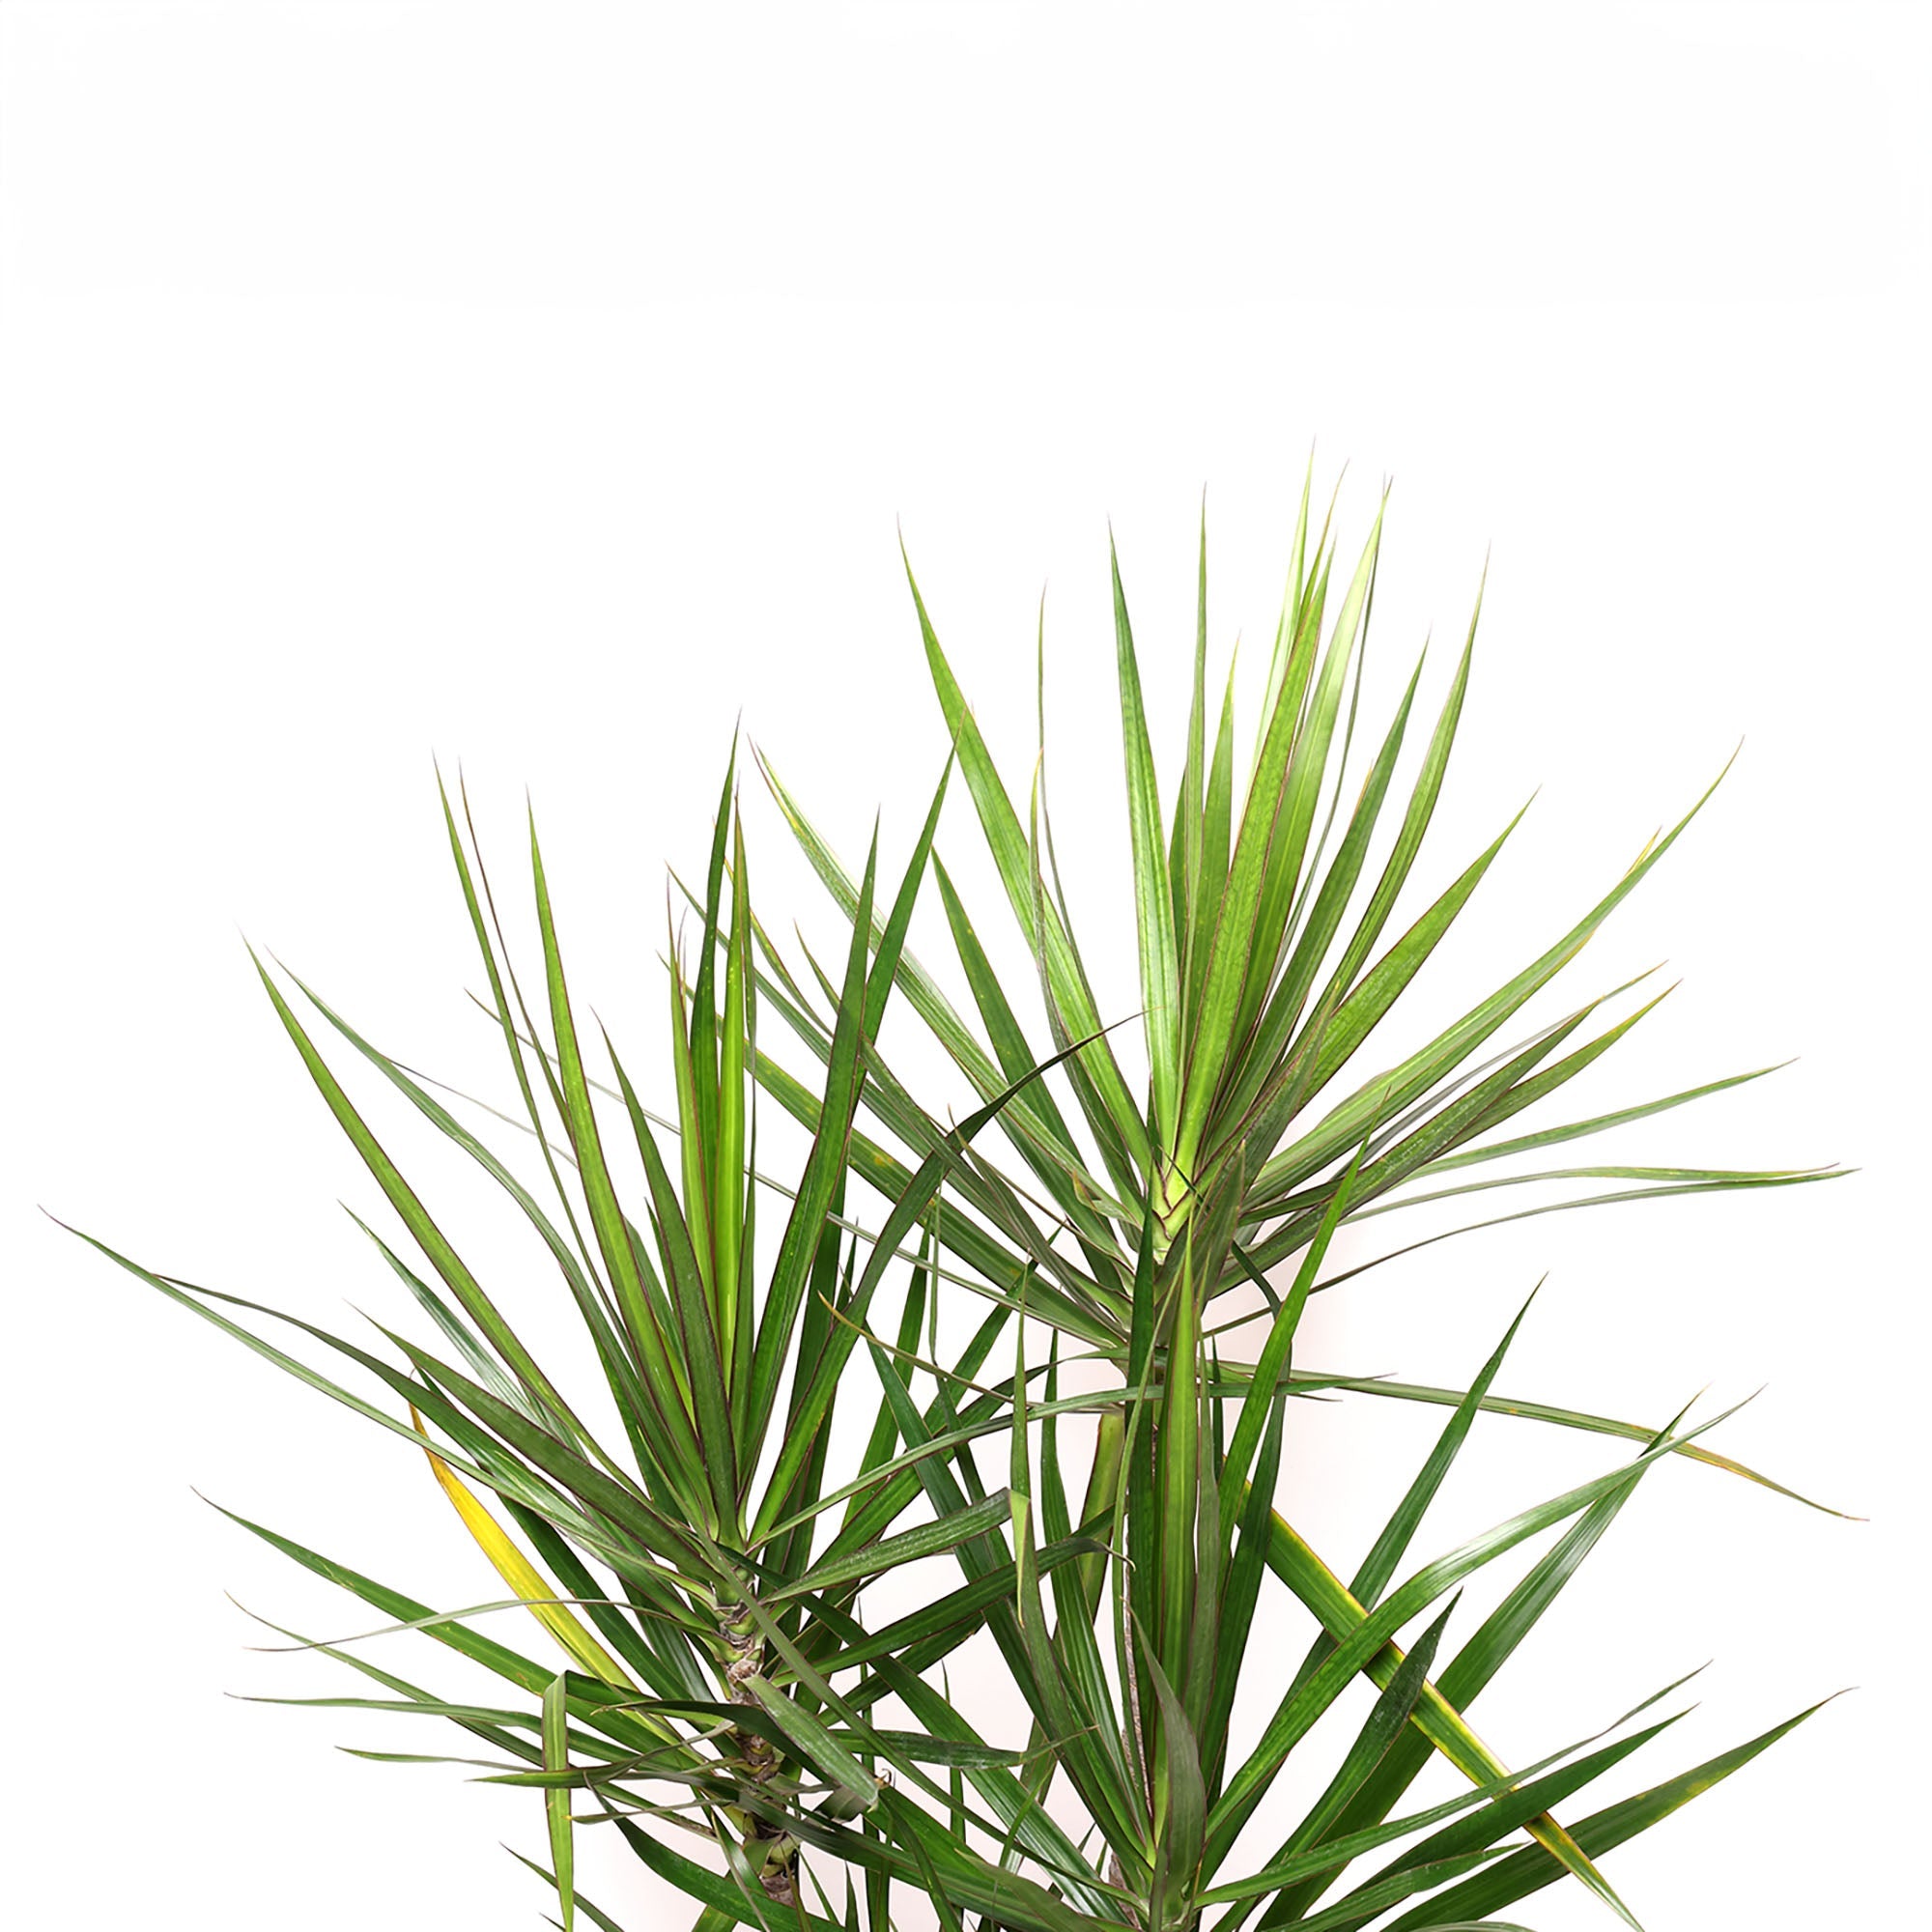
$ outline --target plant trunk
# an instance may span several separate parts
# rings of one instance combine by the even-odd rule
[[[743,1809],[731,1814],[743,1834],[745,1847],[762,1889],[774,1903],[791,1909],[797,1902],[798,1841],[792,1834],[753,1811]],[[720,1606],[720,1632],[726,1652],[724,1674],[729,1702],[750,1706],[756,1704],[748,1682],[762,1672],[765,1646],[746,1605]],[[781,1768],[777,1748],[761,1735],[734,1727],[732,1737],[747,1782],[761,1788],[769,1784]]]

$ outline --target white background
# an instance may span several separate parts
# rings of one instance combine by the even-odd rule
[[[1048,735],[1105,994],[1130,1010],[1104,566],[1113,520],[1167,756],[1179,741],[1198,493],[1208,492],[1215,642],[1264,656],[1308,447],[1351,533],[1394,479],[1370,686],[1384,692],[1430,631],[1459,639],[1486,553],[1493,558],[1468,721],[1421,890],[1434,890],[1540,783],[1539,801],[1440,966],[1439,1009],[1541,949],[1747,739],[1706,817],[1574,972],[1579,998],[1664,956],[1687,983],[1588,1086],[1603,1107],[1798,1054],[1776,1079],[1628,1132],[1624,1159],[1861,1166],[1833,1186],[1531,1221],[1364,1276],[1321,1315],[1323,1359],[1353,1369],[1464,1379],[1546,1267],[1506,1387],[1659,1422],[1707,1381],[1715,1404],[1770,1384],[1719,1445],[1872,1521],[1846,1524],[1689,1466],[1658,1473],[1477,1718],[1519,1761],[1580,1732],[1709,1656],[1700,1711],[1629,1771],[1664,1776],[1847,1684],[1861,1690],[1607,1867],[1652,1932],[1908,1923],[1919,1753],[1925,1273],[1920,1243],[1928,178],[1924,12],[1872,5],[1222,10],[13,4],[0,11],[0,514],[7,906],[5,1527],[11,1922],[32,1926],[531,1927],[544,1897],[496,1843],[541,1844],[535,1801],[328,1748],[438,1749],[427,1726],[225,1701],[352,1690],[327,1663],[266,1657],[222,1590],[316,1636],[373,1621],[203,1508],[188,1486],[440,1603],[493,1595],[416,1462],[156,1299],[43,1220],[39,1204],[168,1269],[333,1321],[395,1304],[334,1199],[374,1205],[253,984],[238,923],[404,1057],[494,1082],[435,805],[430,754],[464,761],[506,890],[518,881],[522,788],[534,791],[582,997],[641,1041],[659,1030],[664,861],[696,864],[736,714],[855,857],[877,805],[898,864],[944,753],[899,573],[895,520],[994,746],[1024,781],[1036,600],[1048,582]],[[1435,1424],[1362,1402],[1302,1423],[1285,1503],[1339,1566],[1353,1563]],[[1425,1533],[1439,1546],[1604,1463],[1599,1450],[1498,1419]],[[768,912],[827,925],[755,785],[746,803]],[[588,1854],[597,1894],[632,1927],[685,1921],[623,1861]],[[1560,1889],[1520,1908],[1545,1932],[1611,1921]],[[941,844],[980,889],[963,798]],[[402,1639],[391,1666],[453,1683],[431,1645]],[[462,1178],[409,1137],[438,1186]]]

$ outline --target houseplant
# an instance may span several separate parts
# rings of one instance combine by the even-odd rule
[[[288,975],[261,973],[276,1013],[412,1246],[370,1233],[430,1339],[384,1330],[387,1352],[293,1324],[375,1387],[372,1401],[238,1319],[270,1310],[111,1258],[410,1444],[500,1576],[507,1596],[443,1613],[252,1523],[247,1526],[409,1629],[484,1663],[518,1693],[499,1707],[443,1702],[350,1646],[325,1646],[408,1707],[468,1730],[486,1776],[541,1791],[560,1921],[622,1922],[577,1891],[575,1831],[602,1825],[695,1900],[700,1926],[906,1924],[909,1896],[946,1926],[1499,1926],[1517,1900],[1568,1874],[1635,1924],[1596,1861],[1810,1715],[1577,1820],[1569,1799],[1672,1722],[1638,1712],[1529,1766],[1505,1766],[1464,1715],[1660,1459],[1680,1455],[1762,1483],[1701,1439],[1723,1416],[1644,1425],[1500,1398],[1493,1386],[1521,1314],[1464,1389],[1394,1383],[1297,1364],[1295,1332],[1310,1300],[1361,1269],[1323,1271],[1337,1230],[1426,1200],[1553,1179],[1588,1189],[1554,1206],[1808,1183],[1830,1173],[1512,1164],[1758,1076],[1747,1072],[1592,1118],[1515,1122],[1604,1056],[1656,1003],[1633,981],[1495,1050],[1492,1042],[1675,843],[1692,810],[1548,947],[1414,1054],[1373,1065],[1373,1035],[1449,931],[1502,847],[1508,827],[1398,933],[1393,922],[1442,788],[1466,690],[1475,620],[1431,728],[1411,733],[1421,666],[1346,799],[1381,520],[1344,578],[1305,489],[1253,751],[1237,784],[1234,691],[1210,708],[1204,532],[1190,716],[1176,805],[1163,811],[1122,574],[1112,576],[1142,1009],[1130,1029],[1096,1004],[1057,871],[1041,768],[1022,811],[997,770],[916,586],[915,614],[953,753],[900,880],[844,868],[775,769],[768,789],[849,924],[842,964],[780,946],[753,905],[733,758],[690,911],[694,944],[668,943],[674,1111],[656,1116],[575,1004],[533,829],[530,851],[543,984],[525,997],[463,801],[443,808],[459,886],[549,1207],[415,1074]],[[506,1189],[548,1251],[594,1349],[615,1439],[556,1383],[372,1132],[317,1042],[327,1030]],[[1443,1407],[1443,1433],[1346,1583],[1274,1507],[1291,1401],[1341,1390]],[[1420,1566],[1409,1555],[1425,1515],[1485,1408],[1630,1442],[1621,1462]],[[1035,968],[1048,1037],[1030,1039],[935,844],[955,764]],[[879,1025],[894,1001],[916,1012],[980,1098],[952,1125],[882,1056]],[[1363,1675],[1375,1700],[1310,1805],[1279,1820],[1268,1803],[1284,1766]],[[1236,1719],[1244,1663],[1290,1598],[1319,1632],[1251,1742]],[[1027,1735],[982,1737],[950,1675],[977,1640],[1025,1699]],[[1545,1531],[1556,1538],[1472,1634],[1446,1632],[1462,1581]],[[915,903],[939,899],[973,1021],[906,947]],[[757,1163],[759,1094],[807,1129],[808,1151],[781,1184]],[[867,1588],[927,1558],[960,1573],[897,1614],[873,1615]],[[558,1659],[538,1662],[497,1635],[504,1613],[534,1617]],[[1461,1792],[1424,1804],[1406,1795],[1433,1754],[1463,1776]],[[834,1411],[863,1393],[870,1431],[841,1441]],[[941,1349],[940,1305],[974,1312],[966,1342]],[[760,1241],[760,1197],[782,1202],[778,1242]],[[1091,1453],[1066,1448],[1065,1417],[1094,1423]],[[808,1054],[810,1080],[776,1052],[780,1029]]]

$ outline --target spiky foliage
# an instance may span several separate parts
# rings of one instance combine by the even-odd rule
[[[1327,526],[1310,537],[1306,494],[1254,750],[1237,791],[1232,682],[1209,739],[1205,537],[1191,711],[1178,803],[1163,813],[1122,578],[1112,579],[1146,1059],[1130,1065],[1090,985],[1057,875],[1039,775],[1021,821],[914,588],[919,625],[954,753],[1038,980],[1047,1057],[1030,1040],[935,847],[944,778],[891,901],[877,891],[876,846],[855,880],[769,768],[765,774],[805,851],[851,923],[842,967],[792,969],[754,913],[729,771],[686,956],[668,947],[673,1116],[648,1112],[608,1038],[585,1039],[531,831],[542,988],[526,1000],[468,822],[443,805],[459,886],[542,1184],[534,1190],[455,1117],[435,1084],[378,1049],[291,975],[261,974],[283,1026],[408,1239],[372,1238],[435,1340],[384,1328],[380,1352],[298,1321],[291,1325],[375,1384],[362,1396],[238,1318],[273,1311],[111,1257],[172,1298],[411,1445],[509,1592],[499,1603],[441,1612],[254,1523],[245,1526],[408,1629],[481,1663],[512,1688],[496,1707],[440,1698],[344,1645],[324,1646],[391,1694],[350,1702],[447,1717],[489,1751],[487,1776],[540,1789],[562,1923],[618,1924],[575,1886],[576,1827],[604,1824],[699,1907],[699,1932],[737,1923],[889,1932],[916,1907],[951,1929],[1503,1926],[1490,1916],[1567,1872],[1634,1923],[1595,1862],[1790,1729],[1789,1725],[1567,1825],[1570,1799],[1672,1721],[1584,1740],[1513,1769],[1471,1729],[1466,1709],[1554,1601],[1654,1463],[1677,1455],[1764,1482],[1698,1440],[1714,1423],[1631,1424],[1492,1392],[1520,1314],[1466,1389],[1391,1383],[1297,1363],[1294,1336],[1339,1228],[1411,1202],[1527,1179],[1616,1178],[1635,1185],[1557,1205],[1792,1183],[1823,1173],[1580,1167],[1470,1181],[1463,1173],[1672,1107],[1752,1074],[1526,1134],[1502,1130],[1603,1055],[1649,1007],[1588,1033],[1599,998],[1496,1053],[1491,1040],[1556,975],[1676,838],[1680,824],[1555,943],[1422,1049],[1364,1073],[1367,1044],[1496,858],[1500,838],[1395,937],[1386,936],[1442,785],[1469,671],[1466,645],[1400,810],[1396,783],[1421,668],[1343,810],[1380,520],[1339,596]],[[603,1387],[568,1396],[402,1174],[320,1050],[290,991],[510,1195],[543,1242],[592,1346]],[[1447,1407],[1443,1434],[1347,1583],[1274,1508],[1291,1400],[1342,1389]],[[1628,1459],[1425,1564],[1408,1554],[1479,1411],[1630,1439]],[[895,995],[937,1036],[982,1103],[954,1126],[919,1101],[879,1051],[881,1020]],[[1233,1743],[1250,1649],[1293,1597],[1320,1633],[1249,1749]],[[1267,1803],[1293,1751],[1361,1677],[1375,1704],[1304,1815],[1277,1820]],[[987,1739],[947,1668],[974,1638],[990,1647],[1031,1716],[1026,1736]],[[1485,1566],[1547,1531],[1556,1538],[1475,1633],[1448,1645],[1443,1600]],[[905,946],[928,872],[979,1019],[965,1019]],[[756,1165],[760,1091],[809,1129],[809,1147],[781,1188]],[[865,1615],[867,1586],[927,1557],[960,1572],[882,1623]],[[541,1663],[502,1642],[497,1614],[528,1612],[560,1657]],[[1416,1808],[1409,1789],[1435,1753],[1464,1776],[1460,1795]],[[808,1084],[770,1051],[774,1017],[820,1065]],[[789,1202],[769,1262],[757,1238],[760,1189]],[[1254,1359],[1223,1359],[1220,1336],[1254,1320]],[[1098,1425],[1084,1460],[1061,1439],[1069,1415]],[[859,1394],[870,1432],[834,1429]]]
[[[542,990],[531,1003],[511,965],[487,878],[444,799],[451,850],[511,1072],[549,1181],[550,1207],[454,1117],[426,1080],[379,1049],[292,975],[283,976],[335,1033],[509,1194],[542,1240],[592,1343],[622,1446],[608,1445],[520,1339],[510,1319],[389,1157],[273,974],[257,965],[281,1024],[414,1247],[412,1257],[370,1236],[438,1338],[430,1347],[384,1327],[388,1355],[240,1297],[155,1272],[95,1241],[110,1258],[290,1373],[412,1443],[510,1593],[503,1601],[446,1614],[260,1525],[242,1525],[393,1619],[479,1662],[534,1704],[495,1708],[440,1699],[340,1646],[323,1646],[395,1693],[389,1707],[446,1716],[498,1755],[494,1779],[543,1787],[563,1918],[611,1922],[574,1892],[570,1806],[584,1793],[655,1870],[728,1919],[795,1921],[801,1841],[815,1842],[891,1881],[923,1885],[927,1860],[918,1833],[886,1834],[863,1821],[883,1803],[869,1706],[959,1643],[985,1617],[987,1590],[953,1592],[874,1639],[851,1616],[860,1590],[887,1571],[982,1536],[1006,1499],[895,1529],[919,1491],[887,1403],[849,1480],[834,1485],[830,1417],[854,1335],[946,1162],[994,1111],[964,1123],[906,1187],[876,1242],[844,1232],[845,1137],[856,1105],[862,1035],[880,1019],[926,856],[923,846],[887,915],[876,958],[852,946],[808,1152],[769,1267],[758,1268],[754,1182],[755,1092],[746,1069],[756,1037],[747,864],[728,777],[707,876],[696,982],[670,975],[676,1117],[647,1113],[608,1038],[599,1040],[611,1081],[592,1083],[533,827],[529,854],[542,949]],[[373,1379],[372,1401],[235,1318],[274,1316]],[[1009,1762],[1012,1754],[925,1742],[910,1747],[909,1778],[943,1803],[950,1794],[920,1766]],[[542,1664],[492,1634],[494,1612],[526,1607],[561,1656]],[[1007,1323],[996,1310],[947,1373],[970,1380]],[[930,1255],[911,1265],[903,1305],[910,1345],[931,1290]],[[722,1853],[722,1872],[673,1851],[659,1826],[687,1826]],[[948,1862],[966,1890],[1014,1883],[963,1851]],[[874,872],[868,863],[858,903],[870,912]],[[864,1667],[840,1694],[830,1672]]]
[[[1450,929],[1500,852],[1514,820],[1404,927],[1392,923],[1442,788],[1469,678],[1475,617],[1404,797],[1397,781],[1424,669],[1419,663],[1364,771],[1350,758],[1382,529],[1379,513],[1346,581],[1327,522],[1312,533],[1305,489],[1253,750],[1237,783],[1233,674],[1210,728],[1206,531],[1202,532],[1192,698],[1178,797],[1163,812],[1125,591],[1113,561],[1113,607],[1145,1057],[1125,1065],[1094,994],[1054,861],[1041,749],[1023,815],[999,773],[918,589],[911,587],[929,671],[984,840],[1028,953],[1072,1111],[1039,1086],[1015,1094],[1000,1122],[1023,1172],[1005,1173],[981,1152],[947,1182],[956,1212],[930,1225],[969,1285],[1122,1373],[1120,1406],[1102,1420],[1081,1517],[1105,1528],[1110,1556],[1057,1582],[1051,1620],[1025,1594],[1035,1536],[1067,1527],[1051,1376],[1040,1406],[1015,1377],[1013,1491],[1024,1651],[1009,1660],[1062,1776],[1094,1824],[1125,1922],[1149,1926],[1363,1924],[1412,1892],[1442,1885],[1520,1829],[1529,1851],[1403,1914],[1405,1928],[1475,1917],[1568,1871],[1629,1919],[1594,1857],[1709,1779],[1710,1766],[1570,1830],[1548,1808],[1584,1781],[1574,1766],[1527,1786],[1481,1743],[1463,1711],[1550,1605],[1654,1461],[1677,1453],[1763,1481],[1693,1439],[1715,1425],[1650,1427],[1492,1394],[1513,1326],[1468,1388],[1420,1387],[1297,1365],[1293,1339],[1310,1296],[1377,1264],[1322,1274],[1337,1228],[1427,1201],[1536,1181],[1633,1182],[1520,1210],[1524,1215],[1690,1192],[1775,1187],[1827,1178],[1832,1171],[1583,1166],[1523,1170],[1517,1159],[1760,1077],[1750,1071],[1594,1117],[1512,1134],[1507,1125],[1599,1060],[1662,997],[1590,1030],[1619,986],[1495,1051],[1494,1036],[1561,972],[1677,839],[1703,799],[1548,947],[1435,1037],[1393,1064],[1372,1062],[1372,1037]],[[1443,1435],[1346,1585],[1272,1507],[1288,1399],[1341,1388],[1451,1408]],[[1637,1442],[1634,1458],[1403,1577],[1411,1544],[1478,1411],[1488,1409]],[[977,1029],[910,952],[895,968],[904,996],[974,1088],[991,1095],[1037,1055],[938,854],[933,868]],[[1229,1860],[1297,1744],[1359,1674],[1380,1687],[1373,1716],[1318,1804],[1248,1876],[1230,1877]],[[1268,1575],[1311,1611],[1321,1633],[1247,1755],[1231,1753],[1231,1718]],[[1500,1607],[1436,1670],[1440,1618],[1405,1651],[1397,1634],[1480,1568],[1542,1531],[1571,1525]],[[1390,1819],[1432,1752],[1445,1756],[1489,1803],[1350,1891],[1350,1862],[1426,1821]],[[915,1151],[938,1134],[874,1050],[867,1057],[866,1109]],[[865,925],[851,879],[770,765],[769,784],[812,866],[856,928]],[[830,1033],[766,946],[768,1000],[822,1055]],[[1239,1292],[1258,1293],[1256,1360],[1222,1360],[1218,1341]],[[856,1135],[853,1169],[890,1189],[906,1168]],[[762,1058],[760,1076],[797,1107],[797,1092]],[[1025,1432],[1038,1421],[1037,1479]],[[1588,1759],[1592,1776],[1627,1747]]]

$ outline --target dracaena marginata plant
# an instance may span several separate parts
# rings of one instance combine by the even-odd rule
[[[112,1260],[298,1378],[413,1444],[511,1595],[453,1613],[432,1607],[257,1523],[242,1525],[394,1620],[485,1665],[526,1700],[500,1709],[439,1698],[340,1644],[318,1644],[394,1694],[321,1701],[447,1717],[496,1753],[491,1777],[543,1788],[561,1918],[612,1922],[575,1890],[571,1807],[589,1801],[652,1868],[700,1901],[705,1924],[798,1922],[804,1845],[863,1870],[872,1886],[928,1887],[935,1858],[964,1899],[1034,1899],[1040,1926],[1073,1922],[1045,1891],[959,1848],[874,1769],[882,1749],[908,1787],[944,1805],[952,1794],[927,1768],[1016,1764],[1020,1754],[874,1729],[867,1713],[889,1692],[920,1702],[920,1672],[944,1658],[1012,1586],[1013,1570],[868,1634],[852,1614],[861,1587],[889,1570],[985,1534],[1006,1500],[894,1529],[921,1490],[888,1402],[846,1480],[834,1481],[830,1418],[863,1313],[952,1159],[995,1109],[952,1129],[869,1238],[843,1215],[846,1134],[856,1106],[863,1036],[878,1027],[929,845],[930,827],[888,914],[883,946],[852,945],[810,1141],[769,1266],[756,1261],[755,1013],[747,865],[728,775],[710,861],[696,980],[669,977],[676,1117],[647,1112],[608,1037],[599,1041],[612,1079],[594,1099],[534,831],[530,854],[542,952],[541,1021],[514,971],[469,822],[443,806],[459,881],[515,1084],[554,1204],[548,1207],[449,1112],[429,1081],[384,1053],[290,973],[312,1011],[507,1191],[543,1243],[589,1336],[621,1437],[603,1440],[523,1342],[491,1291],[412,1187],[337,1078],[281,983],[257,961],[264,986],[303,1063],[411,1240],[412,1257],[365,1229],[435,1336],[426,1347],[385,1326],[386,1355],[249,1300],[150,1270],[96,1241]],[[272,1316],[374,1379],[384,1407],[286,1351],[237,1317]],[[492,1633],[504,1609],[529,1610],[562,1657],[534,1662]],[[971,1381],[1009,1320],[993,1309],[946,1374],[949,1386]],[[914,1341],[932,1282],[931,1257],[913,1252],[903,1298]],[[673,1848],[669,1827],[694,1831],[721,1855],[715,1870]],[[953,1422],[944,1394],[911,1426],[926,1433]],[[1062,1841],[1040,1823],[1022,1835],[1053,1857]],[[873,898],[869,865],[859,899],[864,930]]]
[[[1435,1038],[1393,1064],[1374,1063],[1369,1038],[1457,919],[1508,830],[1389,937],[1443,781],[1470,668],[1465,645],[1413,770],[1398,787],[1421,666],[1361,773],[1351,755],[1381,520],[1338,595],[1328,525],[1312,531],[1305,489],[1254,749],[1237,785],[1232,675],[1209,737],[1205,534],[1190,716],[1175,808],[1163,814],[1123,588],[1113,586],[1146,1058],[1094,999],[1060,886],[1039,762],[1021,819],[914,587],[914,607],[952,752],[897,889],[845,869],[768,764],[766,783],[850,926],[841,966],[786,957],[753,909],[732,761],[702,882],[687,894],[696,945],[668,948],[674,1112],[648,1110],[606,1037],[585,1049],[532,831],[542,989],[528,1000],[513,968],[466,805],[443,815],[517,1107],[544,1179],[534,1191],[451,1110],[475,1104],[380,1051],[292,975],[261,974],[283,1026],[408,1239],[370,1238],[416,1309],[421,1341],[384,1327],[379,1350],[276,1316],[359,1377],[365,1397],[248,1323],[274,1311],[110,1256],[140,1278],[412,1445],[509,1594],[442,1612],[254,1523],[244,1526],[410,1631],[482,1663],[508,1687],[498,1707],[449,1701],[342,1642],[319,1646],[388,1694],[323,1702],[442,1717],[469,1733],[486,1777],[541,1790],[559,1920],[621,1925],[575,1885],[576,1832],[602,1826],[695,1903],[698,1932],[744,1924],[832,1932],[1256,1928],[1472,1928],[1567,1874],[1634,1925],[1597,1860],[1734,1770],[1805,1717],[1576,1819],[1570,1800],[1675,1720],[1645,1718],[1672,1685],[1599,1734],[1510,1767],[1465,1715],[1659,1460],[1673,1455],[1766,1483],[1699,1439],[1717,1421],[1630,1422],[1492,1393],[1520,1313],[1466,1388],[1399,1383],[1298,1362],[1294,1335],[1309,1299],[1375,1263],[1322,1272],[1337,1229],[1427,1200],[1527,1182],[1628,1182],[1517,1213],[1686,1192],[1792,1185],[1832,1172],[1531,1166],[1520,1159],[1759,1076],[1746,1072],[1615,1111],[1511,1134],[1506,1125],[1598,1060],[1657,1002],[1592,1026],[1620,986],[1494,1050],[1492,1039],[1566,965],[1684,829],[1664,836],[1571,928]],[[485,1170],[527,1216],[589,1336],[605,1387],[572,1401],[519,1338],[509,1315],[404,1178],[316,1044],[330,1032]],[[1292,1400],[1344,1391],[1445,1407],[1445,1428],[1360,1565],[1345,1582],[1275,1507]],[[1636,1444],[1606,1471],[1420,1565],[1408,1552],[1479,1411]],[[1031,1041],[934,844],[953,770],[962,775],[1032,964],[1048,1035]],[[952,1125],[893,1073],[878,1041],[894,995],[936,1037],[980,1102]],[[1473,1634],[1446,1640],[1459,1584],[1545,1531],[1556,1534]],[[911,916],[930,881],[978,1026],[906,949]],[[1274,1646],[1298,1603],[1316,1634],[1271,1710],[1244,1673],[1257,1636]],[[1001,1670],[1029,1714],[1020,1736],[984,1736],[952,1670]],[[755,1159],[760,1092],[806,1129],[797,1169],[781,1183]],[[1327,1781],[1299,1817],[1267,1804],[1293,1751],[1320,1751]],[[1302,1742],[1359,1677],[1374,1698],[1351,1743]],[[867,1586],[924,1558],[912,1606],[872,1618]],[[1409,1788],[1438,1753],[1462,1776],[1455,1796],[1418,1806]],[[505,1641],[504,1614],[533,1616],[556,1655],[533,1660]],[[773,1053],[775,1017],[817,1065],[803,1080]],[[756,1237],[761,1195],[782,1222],[767,1260]]]

